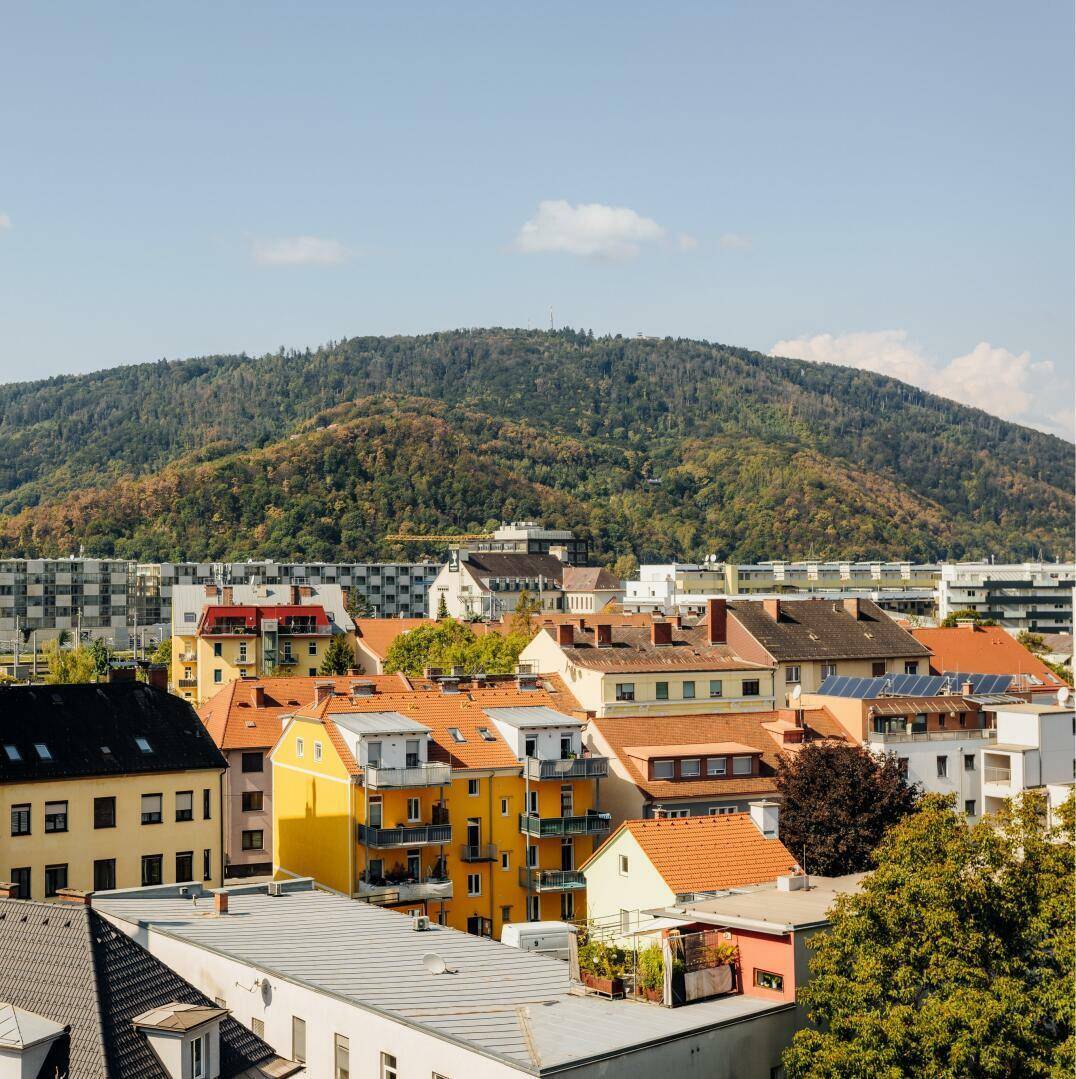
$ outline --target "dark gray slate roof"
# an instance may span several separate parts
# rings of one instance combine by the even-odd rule
[[[0,999],[70,1027],[69,1041],[55,1047],[42,1074],[53,1075],[52,1065],[73,1077],[133,1077],[168,1078],[144,1035],[133,1029],[132,1020],[148,1009],[175,1001],[213,1007],[213,1002],[90,908],[67,904],[45,904],[16,900],[0,900]],[[229,1016],[220,1025],[222,1076],[236,1076],[278,1059],[271,1047]]]
[[[0,782],[9,782],[130,773],[225,768],[227,763],[188,701],[143,683],[133,681],[104,684],[71,684],[0,688]],[[47,746],[50,759],[43,759],[34,746],[39,743]],[[135,739],[145,738],[151,750],[145,753]],[[19,759],[13,760],[5,747],[14,746]]]

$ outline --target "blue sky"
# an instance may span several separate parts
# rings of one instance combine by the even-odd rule
[[[959,400],[1071,437],[1073,382],[1073,13],[1067,1],[1031,3],[791,3],[460,5],[273,4],[4,5],[0,45],[0,380],[18,380],[156,359],[309,345],[356,334],[411,333],[461,326],[547,324],[552,305],[557,323],[609,332],[688,336],[883,370]]]

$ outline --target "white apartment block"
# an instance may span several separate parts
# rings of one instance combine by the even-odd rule
[[[1076,565],[1069,563],[1032,563],[1001,565],[986,563],[943,564],[937,587],[938,616],[943,619],[951,613],[962,610],[972,610],[1008,629],[1050,633],[1071,632],[1073,624],[1073,593],[1076,582]]]

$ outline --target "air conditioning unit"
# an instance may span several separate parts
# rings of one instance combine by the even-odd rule
[[[272,881],[267,883],[267,895],[278,897],[284,895],[283,882],[277,881]]]
[[[414,931],[427,931],[430,927],[430,917],[423,915],[416,915],[413,919],[413,923],[412,927]]]

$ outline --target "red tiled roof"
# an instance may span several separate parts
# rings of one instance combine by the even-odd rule
[[[931,670],[936,673],[955,672],[986,674],[1033,675],[1049,687],[1059,687],[1065,684],[1042,660],[1023,646],[1000,626],[951,627],[912,629],[912,635],[934,653],[930,661]]]

